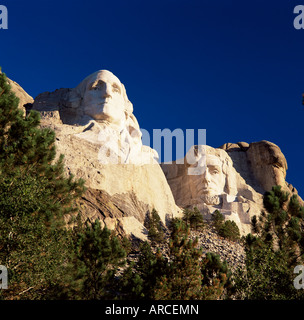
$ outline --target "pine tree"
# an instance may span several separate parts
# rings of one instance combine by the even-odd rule
[[[60,280],[65,272],[64,268],[68,261],[71,243],[69,231],[64,228],[66,215],[75,211],[74,201],[84,190],[84,181],[80,180],[75,181],[72,176],[67,178],[64,174],[63,157],[62,155],[56,163],[54,160],[56,155],[54,146],[55,136],[54,131],[39,128],[39,116],[38,112],[31,112],[26,118],[18,108],[18,101],[11,89],[4,73],[0,73],[0,264],[7,266],[9,273],[9,289],[2,292],[3,298],[10,299],[28,298],[33,299],[42,299],[60,296],[59,289],[62,284]]]
[[[299,204],[295,196],[289,198],[289,194],[283,191],[280,186],[274,186],[271,191],[265,193],[263,200],[265,209],[258,220],[256,217],[252,219],[253,229],[256,233],[255,235],[250,234],[246,237],[244,242],[246,254],[246,271],[240,271],[236,277],[236,285],[240,297],[248,299],[304,299],[303,293],[293,287],[293,280],[295,276],[293,272],[295,266],[303,263],[304,226],[302,213],[304,209]]]
[[[147,216],[145,223],[145,225],[148,230],[148,236],[150,240],[151,240],[153,244],[158,243],[162,243],[164,240],[165,233],[164,232],[164,227],[162,223],[159,215],[157,211],[153,208],[151,212]]]
[[[137,300],[145,298],[144,289],[144,282],[140,275],[134,270],[136,270],[136,266],[135,262],[131,262],[127,268],[124,271],[119,281],[119,293],[120,299],[131,300]],[[150,290],[152,289],[151,287]]]
[[[290,198],[288,206],[288,212],[293,216],[299,218],[304,219],[304,207],[302,207],[299,203],[298,196],[294,194]]]
[[[169,245],[170,251],[170,263],[166,272],[158,281],[155,292],[155,298],[158,299],[181,300],[200,299],[202,294],[202,276],[200,268],[200,258],[202,254],[202,250],[198,248],[198,240],[197,238],[193,241],[189,239],[190,228],[181,220],[177,220],[174,225]]]
[[[43,192],[47,195],[44,200],[40,197],[39,207],[38,212],[42,214],[50,221],[59,222],[60,218],[67,214],[76,211],[74,200],[80,196],[84,190],[84,182],[82,179],[75,181],[73,175],[67,178],[64,174],[64,170],[63,155],[60,156],[57,162],[54,161],[56,155],[55,144],[55,134],[51,129],[47,128],[42,129],[39,127],[40,121],[40,117],[39,113],[35,111],[31,111],[27,117],[24,117],[22,112],[18,109],[18,101],[11,89],[5,74],[1,72],[0,77],[0,172],[3,179],[3,183],[13,190],[20,189],[18,185],[19,181],[32,179],[43,188]],[[7,217],[15,212],[10,212],[7,206],[4,213]],[[6,193],[10,193],[9,188]],[[52,219],[55,217],[59,219]]]
[[[76,274],[75,278],[78,279],[78,289],[75,290],[77,296],[82,299],[101,299],[112,298],[116,296],[116,293],[112,291],[115,286],[115,274],[118,268],[124,266],[125,262],[125,252],[120,243],[117,237],[115,237],[107,227],[101,228],[101,225],[98,219],[90,225],[87,221],[85,228],[77,233],[76,238],[76,254],[75,258]]]
[[[219,210],[215,210],[213,213],[211,218],[213,226],[214,226],[217,232],[218,232],[223,224],[225,219],[223,214],[221,214]]]
[[[139,257],[137,263],[132,263],[127,269],[124,274],[123,277],[124,284],[123,291],[126,295],[128,299],[154,299],[155,292],[154,290],[156,283],[158,279],[162,274],[166,272],[166,268],[167,266],[166,261],[159,249],[154,254],[149,243],[146,241],[141,244],[139,250]]]
[[[240,232],[238,227],[234,221],[229,220],[225,221],[224,215],[219,212],[221,211],[217,210],[216,209],[212,215],[212,216],[211,220],[214,227],[219,235],[224,238],[232,241],[236,241],[240,239]]]
[[[184,209],[183,214],[183,219],[189,226],[197,231],[198,230],[203,230],[204,226],[204,221],[203,216],[196,206],[195,208],[194,206],[193,210],[188,209]]]
[[[216,300],[222,297],[228,289],[232,288],[232,274],[228,266],[226,261],[222,262],[219,255],[211,252],[208,252],[202,261],[202,266],[201,268],[203,279],[202,283],[203,299]]]
[[[230,279],[231,273],[226,263],[222,263],[219,257],[210,253],[204,259],[202,255],[202,249],[198,247],[198,239],[190,240],[190,227],[181,219],[175,218],[172,222],[172,226],[168,256],[163,253],[158,249],[154,254],[150,245],[147,241],[141,244],[138,261],[131,263],[124,273],[121,280],[121,292],[124,298],[128,299],[177,300],[202,299],[215,299],[219,298],[230,284]]]
[[[240,232],[238,227],[235,221],[227,220],[221,226],[218,232],[220,236],[221,236],[226,239],[233,241],[236,241],[240,239]]]

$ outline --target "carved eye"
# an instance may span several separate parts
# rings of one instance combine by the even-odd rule
[[[275,162],[273,165],[274,167],[279,168],[283,168],[283,164],[280,162]]]
[[[101,90],[100,86],[99,86],[95,84],[93,84],[90,88],[89,90],[93,91],[97,91]]]
[[[90,90],[98,91],[102,90],[103,84],[104,84],[103,82],[99,80],[99,81],[93,83],[91,86]]]
[[[113,92],[116,92],[121,93],[120,88],[119,89],[118,85],[114,84],[113,86],[112,84]]]
[[[211,174],[219,174],[219,170],[216,168],[214,168],[210,170]]]

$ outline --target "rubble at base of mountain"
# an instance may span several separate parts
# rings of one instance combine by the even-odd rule
[[[211,225],[212,224],[206,224],[203,231],[199,231],[191,230],[190,237],[193,241],[197,236],[198,240],[198,248],[202,248],[204,257],[207,252],[212,252],[219,255],[222,261],[226,261],[229,267],[232,271],[241,268],[245,268],[245,252],[243,247],[240,243],[227,240],[219,236]],[[156,253],[157,249],[160,249],[164,257],[169,260],[169,239],[170,235],[168,231],[166,233],[166,239],[164,243],[154,245],[150,243],[152,251]],[[127,260],[129,264],[131,261],[136,262],[138,258],[139,252],[137,249],[136,252],[129,254]]]
[[[240,243],[234,242],[224,239],[217,234],[213,227],[207,225],[202,232],[194,231],[191,232],[191,238],[194,239],[198,236],[199,247],[203,248],[203,253],[205,254],[208,252],[213,252],[219,255],[222,261],[226,260],[229,265],[230,269],[234,270],[240,267],[240,268],[244,267],[245,261],[245,252],[243,247]]]

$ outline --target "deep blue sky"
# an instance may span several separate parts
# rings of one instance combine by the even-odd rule
[[[118,0],[114,1],[92,0],[81,1],[61,0],[0,0],[0,4],[7,6],[9,13],[9,30],[0,30],[0,65],[7,76],[19,83],[33,98],[43,91],[51,91],[63,87],[75,87],[85,76],[100,69],[109,69],[125,84],[129,98],[134,106],[134,113],[141,127],[147,129],[207,129],[207,144],[216,147],[228,142],[268,140],[277,144],[286,156],[289,167],[286,180],[294,185],[304,198],[303,141],[303,130],[304,108],[301,104],[301,96],[304,91],[303,66],[304,56],[304,30],[296,30],[293,26],[295,5],[302,4],[300,0],[261,1],[217,0],[159,0],[150,1],[136,0]]]

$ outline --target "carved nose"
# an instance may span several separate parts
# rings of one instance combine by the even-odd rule
[[[106,83],[105,85],[105,89],[103,95],[104,100],[106,98],[112,97],[111,96],[110,85],[109,87]]]
[[[212,180],[210,180],[210,175],[207,168],[206,168],[203,174],[202,173],[203,181],[204,181],[208,183]]]

